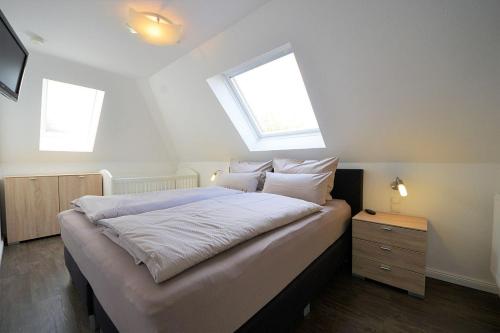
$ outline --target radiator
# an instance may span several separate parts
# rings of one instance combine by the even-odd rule
[[[168,190],[179,189],[194,188],[199,186],[199,178],[197,173],[182,175],[175,175],[152,177],[139,177],[117,178],[113,177],[109,171],[102,169],[100,173],[103,175],[103,191],[104,195],[129,194]]]

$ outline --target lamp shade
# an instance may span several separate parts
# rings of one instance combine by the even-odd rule
[[[148,43],[156,45],[173,45],[179,42],[182,32],[182,26],[174,23],[159,14],[138,12],[130,8],[128,25]]]
[[[398,190],[401,196],[404,197],[408,196],[408,192],[406,187],[402,180],[398,177],[396,177],[394,181],[391,184],[391,188],[394,190]]]
[[[399,184],[398,187],[399,192],[402,197],[406,197],[408,194],[406,187],[404,184]]]
[[[215,171],[212,175],[210,179],[211,182],[214,182],[219,174],[223,173],[224,171],[220,169],[219,169]]]

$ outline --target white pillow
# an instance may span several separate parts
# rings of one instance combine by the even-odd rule
[[[329,178],[331,176],[331,172],[319,174],[284,174],[267,172],[263,192],[277,194],[300,199],[322,205],[326,204],[325,192],[327,191]]]
[[[339,161],[338,157],[334,157],[321,160],[305,160],[283,159],[274,159],[273,162],[274,172],[278,173],[297,174],[313,174],[326,173],[331,172],[331,176],[328,180],[328,187],[326,193],[326,200],[332,200],[331,193],[333,189],[335,172],[337,168]]]
[[[257,190],[262,190],[264,184],[265,178],[265,173],[272,170],[273,166],[273,161],[272,160],[265,162],[258,162],[236,161],[231,161],[229,169],[231,173],[249,173],[260,172],[261,174],[257,188]]]
[[[227,188],[247,192],[256,192],[261,173],[259,172],[255,172],[253,173],[223,173],[218,175],[216,179],[216,185]]]

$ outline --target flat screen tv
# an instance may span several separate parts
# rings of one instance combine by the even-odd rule
[[[0,9],[0,93],[1,93],[15,101],[18,99],[22,80],[28,56],[28,52],[27,51],[1,11]]]

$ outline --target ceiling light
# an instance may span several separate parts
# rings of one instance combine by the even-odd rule
[[[41,46],[43,45],[45,41],[44,38],[37,34],[31,31],[25,31],[24,33],[28,36],[31,43],[31,44],[39,46]]]
[[[128,26],[131,33],[136,33],[147,42],[156,45],[172,45],[178,43],[180,39],[182,31],[182,25],[175,24],[168,19],[156,13],[144,12],[138,12],[130,8]]]
[[[45,41],[44,40],[41,36],[31,36],[30,40],[32,44],[36,45],[41,46],[43,45]]]
[[[137,33],[132,27],[129,27],[131,26],[127,24],[127,27],[130,33],[134,34],[138,34]]]

